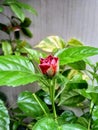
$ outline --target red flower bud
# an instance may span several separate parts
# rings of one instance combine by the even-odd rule
[[[44,59],[42,58],[40,58],[40,62],[39,66],[43,74],[49,76],[50,77],[54,76],[57,72],[59,68],[59,64],[58,59],[57,57],[54,57],[50,55]]]

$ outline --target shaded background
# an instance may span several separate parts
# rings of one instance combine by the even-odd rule
[[[61,37],[67,41],[69,39],[73,37],[74,37],[78,39],[84,43],[86,45],[88,45],[98,47],[98,43],[97,45],[98,39],[98,0],[21,0],[19,1],[27,3],[32,6],[37,10],[38,14],[38,16],[35,16],[31,14],[26,12],[26,14],[32,21],[32,25],[31,23],[30,29],[33,33],[34,37],[30,39],[27,39],[29,38],[23,36],[22,39],[26,39],[32,46],[38,43],[44,38],[51,35],[57,35]],[[18,88],[2,87],[1,86],[0,91],[4,91],[7,95],[9,99],[9,102],[14,103],[17,97],[17,94],[21,91],[27,90],[31,90],[36,91],[37,88],[35,84],[30,84],[30,85],[19,87]],[[6,18],[1,15],[0,16],[0,22],[4,22],[5,24],[8,22]],[[3,38],[7,37],[5,33],[0,32],[0,39]],[[8,9],[4,11],[7,15],[11,15],[13,13]],[[95,57],[94,60],[97,60],[97,57]]]

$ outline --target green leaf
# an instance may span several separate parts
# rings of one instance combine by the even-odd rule
[[[22,47],[32,48],[30,44],[25,40],[22,40],[19,39],[15,40],[18,48],[20,49],[17,51],[21,51],[20,50],[25,48]],[[25,54],[27,51],[24,50]]]
[[[15,4],[11,4],[10,6],[12,10],[19,19],[23,22],[25,18],[25,14],[24,13],[21,9],[20,7]]]
[[[16,0],[5,0],[3,3],[3,5],[5,5],[9,6],[11,4],[15,4],[16,2]]]
[[[83,43],[78,40],[74,38],[73,38],[68,41],[68,45],[73,46],[83,46]]]
[[[86,68],[86,63],[82,60],[80,61],[78,61],[73,63],[69,63],[68,65],[77,70],[85,70]]]
[[[77,93],[78,92],[72,91],[63,91],[60,98],[59,107],[60,105],[73,106],[77,106],[77,104],[81,103],[85,98]]]
[[[98,94],[98,86],[92,87],[94,86],[89,86],[87,90],[85,91],[88,93],[94,93]]]
[[[26,10],[35,15],[38,15],[36,10],[30,5],[26,4],[28,3],[22,3],[24,2],[17,1],[17,5],[22,8]]]
[[[87,88],[88,84],[83,80],[81,80],[80,83],[75,83],[69,82],[67,85],[68,90],[76,89],[80,89]]]
[[[65,110],[60,116],[61,119],[62,117],[63,123],[63,124],[71,122],[69,123],[72,123],[76,122],[77,117],[75,116],[74,112],[73,112],[69,110]],[[61,124],[60,123],[60,125],[61,125]]]
[[[81,89],[89,87],[88,86],[87,82],[85,81],[87,80],[83,80],[82,75],[83,74],[79,73],[77,75],[76,73],[68,83],[67,86],[68,90],[77,89]]]
[[[88,120],[86,118],[82,117],[78,117],[77,123],[85,127],[88,127]]]
[[[2,45],[2,48],[4,55],[8,55],[12,54],[12,48],[11,44],[7,41],[1,41]]]
[[[26,3],[21,2],[16,0],[5,0],[3,3],[3,5],[7,6],[5,5],[9,6],[13,5],[12,4],[16,6],[26,10],[30,12],[35,15],[37,15],[37,11],[30,5],[29,5]]]
[[[23,92],[19,95],[18,100],[18,105],[21,110],[28,116],[35,118],[42,116],[43,114],[47,115],[47,113],[49,113],[48,107],[47,106],[41,99],[31,92],[26,92],[28,91],[24,92]]]
[[[61,130],[88,130],[86,128],[78,124],[64,124],[61,128]]]
[[[66,45],[65,41],[61,38],[57,36],[50,36],[48,37],[43,40],[37,45],[34,47],[42,49],[43,51],[50,52],[54,52],[65,47]]]
[[[31,31],[27,28],[21,28],[22,32],[27,36],[31,38],[32,38],[33,35]]]
[[[12,130],[17,130],[19,125],[21,124],[17,121],[14,121],[12,128]]]
[[[94,78],[97,82],[98,84],[98,73],[93,72],[89,70],[88,71]],[[93,67],[94,69],[94,66]]]
[[[87,90],[86,89],[86,94],[87,92],[90,96],[92,101],[97,105],[98,105],[98,86],[95,87],[89,86]]]
[[[88,99],[92,99],[91,98],[90,94],[86,92],[86,89],[76,89],[75,91],[77,92]]]
[[[59,130],[57,124],[54,119],[53,119],[49,117],[45,117],[43,118],[36,123],[32,129],[33,130]]]
[[[92,126],[92,130],[98,130],[98,116],[97,118],[94,122],[93,120]]]
[[[5,130],[9,130],[9,124],[10,122],[8,112],[5,106],[4,107],[4,103],[0,100],[0,129]]]
[[[49,117],[45,117],[43,118],[36,123],[32,129],[33,130],[88,130],[86,128],[78,124],[65,124],[61,126],[58,126],[54,119],[53,119]]]
[[[98,55],[98,48],[87,46],[83,46],[79,47],[74,47],[62,49],[55,54],[55,56],[58,56],[60,60],[60,65],[62,65],[71,63],[79,61],[91,56],[96,55]]]
[[[24,21],[19,25],[22,27],[29,27],[31,25],[31,21],[30,18],[26,17]]]
[[[36,73],[35,75],[34,68],[33,64],[26,58],[21,56],[20,56],[0,56],[0,86],[4,85],[11,86],[16,86],[23,85],[34,82],[34,81],[38,80],[39,77]]]
[[[24,48],[28,53],[29,54],[31,55],[32,59],[33,59],[37,62],[39,63],[39,59],[46,56],[46,54],[41,52],[37,50],[31,49],[24,47]]]
[[[1,5],[0,8],[0,13],[4,11],[4,9]]]
[[[94,107],[92,114],[93,121],[97,121],[96,120],[98,121],[98,105]],[[97,122],[97,124],[98,124],[98,123]]]

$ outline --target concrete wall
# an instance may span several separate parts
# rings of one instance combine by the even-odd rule
[[[32,26],[31,27],[32,31],[34,34],[34,38],[30,40],[31,45],[32,44],[35,44],[45,37],[51,35],[58,35],[62,37],[66,40],[70,39],[71,37],[75,37],[79,39],[85,43],[87,45],[97,46],[98,47],[97,43],[98,41],[98,4],[98,0],[28,0],[28,1],[28,4],[30,4],[35,7],[38,12],[38,17],[34,16],[30,14],[29,15],[33,22]],[[27,0],[21,0],[25,2],[27,1]]]

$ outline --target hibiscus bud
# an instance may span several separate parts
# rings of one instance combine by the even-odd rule
[[[55,75],[58,71],[59,67],[59,61],[57,57],[54,57],[50,55],[49,56],[43,59],[44,58],[40,58],[40,62],[39,66],[43,74],[48,76],[51,77]]]

